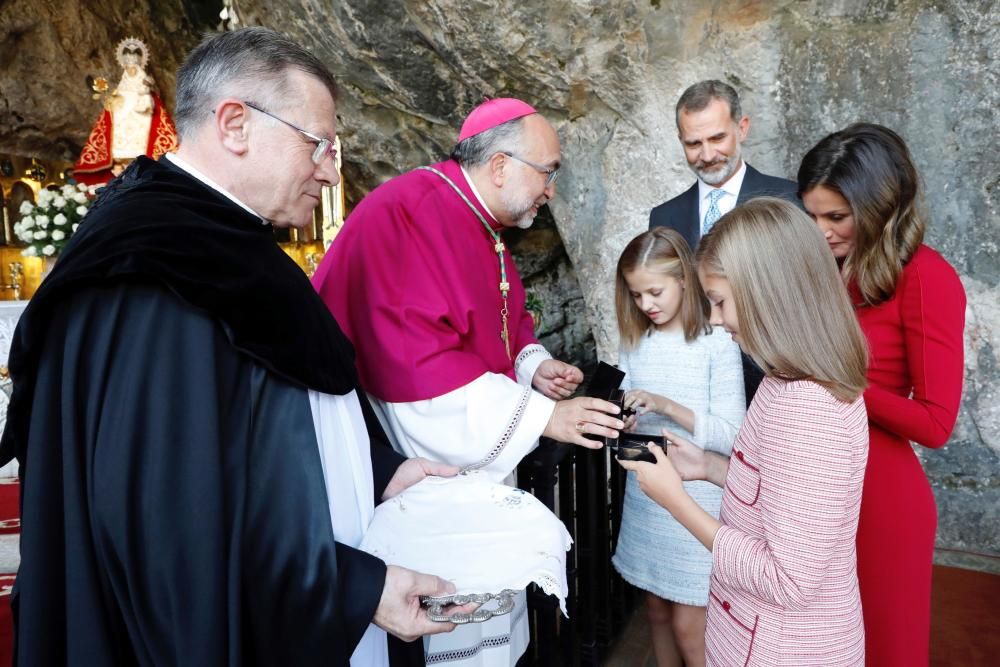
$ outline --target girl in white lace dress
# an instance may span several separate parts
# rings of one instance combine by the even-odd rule
[[[637,236],[627,246],[619,259],[616,276],[616,304],[621,344],[619,367],[627,373],[622,387],[626,389],[625,406],[638,410],[630,430],[657,435],[663,427],[688,439],[704,448],[728,455],[746,410],[739,348],[729,335],[708,325],[709,305],[699,284],[688,245],[679,233],[661,226]],[[710,552],[669,514],[640,490],[633,473],[628,473],[622,523],[613,564],[627,581],[645,591],[654,652],[658,665],[704,665],[705,609],[712,561]],[[718,518],[723,489],[702,480],[684,484],[687,491],[705,510]]]

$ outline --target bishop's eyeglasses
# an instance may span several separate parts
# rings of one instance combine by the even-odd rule
[[[327,156],[335,159],[336,155],[336,151],[333,140],[322,138],[307,131],[261,108],[250,102],[244,100],[244,104],[248,107],[284,124],[298,132],[316,145],[311,157],[313,164],[320,165]]]
[[[553,168],[540,165],[529,161],[517,156],[510,152],[502,151],[502,154],[518,161],[533,168],[538,172],[546,175],[545,185],[547,186],[553,183],[557,180],[559,173],[559,166]]]

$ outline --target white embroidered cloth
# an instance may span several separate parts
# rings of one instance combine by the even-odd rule
[[[530,583],[536,583],[545,593],[557,596],[564,615],[568,589],[565,562],[572,540],[561,521],[537,499],[522,490],[486,480],[474,474],[449,478],[429,477],[378,506],[360,547],[388,563],[439,576],[454,583],[459,594],[498,593],[504,589],[523,589]]]

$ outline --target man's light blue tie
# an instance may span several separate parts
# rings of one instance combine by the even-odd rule
[[[721,216],[721,212],[718,205],[719,200],[725,195],[724,189],[714,189],[709,192],[709,206],[706,212],[701,228],[701,235],[704,236],[709,232],[714,224]]]

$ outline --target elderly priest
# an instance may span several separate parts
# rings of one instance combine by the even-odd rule
[[[306,50],[269,30],[250,28],[207,38],[188,56],[177,77],[177,121],[182,147],[156,162],[142,156],[104,190],[18,323],[10,359],[14,390],[2,443],[3,459],[19,458],[22,481],[22,560],[13,595],[17,665],[352,665],[423,664],[421,643],[402,644],[385,633],[408,640],[455,626],[428,620],[418,596],[444,594],[455,589],[436,577],[394,567],[357,549],[377,504],[431,474],[455,474],[456,468],[400,456],[389,447],[356,377],[351,346],[301,270],[276,245],[272,228],[308,224],[322,186],[337,183],[332,144],[335,134],[334,83],[326,67]]]

